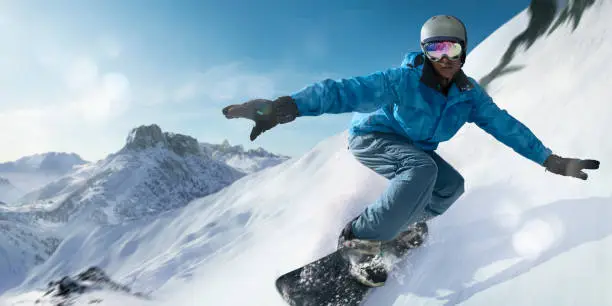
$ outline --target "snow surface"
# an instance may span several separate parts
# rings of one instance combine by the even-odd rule
[[[7,202],[5,203],[10,203],[14,201],[20,197],[23,193],[22,191],[17,188],[7,179],[0,176],[0,201]]]
[[[201,143],[200,145],[203,151],[210,155],[213,159],[224,163],[246,174],[250,174],[263,169],[275,166],[289,159],[289,157],[275,154],[266,151],[262,148],[246,150],[241,145],[231,146],[226,139],[222,144],[218,145],[217,144]]]
[[[612,106],[607,100],[612,71],[600,68],[612,50],[610,40],[612,5],[609,1],[600,1],[585,11],[576,30],[570,21],[537,40],[529,50],[519,49],[510,66],[519,69],[499,77],[489,84],[488,90],[498,104],[530,127],[554,152],[563,156],[600,159],[602,166],[586,181],[555,175],[516,154],[476,127],[467,125],[457,137],[441,146],[439,152],[466,177],[466,193],[447,213],[431,222],[429,240],[395,271],[386,286],[375,290],[365,305],[612,305],[612,292],[607,289],[612,273],[612,196],[608,166],[612,150],[607,133]],[[45,262],[31,270],[22,284],[5,293],[0,304],[17,305],[30,301],[49,280],[78,272],[92,265],[100,266],[114,279],[139,291],[151,293],[152,301],[135,301],[109,293],[102,305],[285,305],[273,287],[275,278],[334,249],[338,232],[344,224],[378,196],[387,185],[386,180],[358,163],[346,149],[346,132],[324,140],[305,155],[244,177],[216,193],[193,201],[184,208],[164,213],[154,220],[141,220],[94,228],[73,230]],[[521,12],[470,53],[465,71],[476,80],[491,71],[511,41],[528,24],[528,14]]]
[[[60,241],[56,238],[49,235],[40,229],[0,219],[0,260],[0,290],[17,286],[23,280],[23,276],[34,266],[43,263],[56,249]]]

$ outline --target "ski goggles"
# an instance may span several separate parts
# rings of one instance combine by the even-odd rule
[[[451,60],[456,60],[460,58],[462,54],[463,49],[460,43],[449,41],[435,41],[424,44],[423,48],[424,52],[430,60],[436,62],[441,60],[444,55]]]

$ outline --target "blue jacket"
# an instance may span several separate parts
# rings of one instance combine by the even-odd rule
[[[413,52],[406,55],[401,67],[394,68],[364,76],[338,80],[327,79],[302,89],[292,95],[297,105],[299,116],[317,116],[325,113],[332,114],[355,112],[348,133],[358,135],[373,132],[393,133],[403,136],[424,150],[435,150],[440,142],[446,141],[453,137],[466,122],[474,123],[499,141],[508,146],[521,155],[541,165],[552,152],[524,125],[505,111],[499,108],[475,80],[467,76],[461,71],[456,75],[447,95],[441,92],[433,66],[425,59],[421,52]]]

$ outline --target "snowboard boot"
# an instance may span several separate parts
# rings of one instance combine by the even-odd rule
[[[384,264],[381,252],[381,241],[359,239],[354,236],[352,230],[352,221],[345,226],[340,235],[338,242],[338,249],[342,251],[343,257],[350,263],[350,274],[358,280],[362,284],[369,287],[378,287],[384,285],[387,278],[387,269]]]
[[[403,256],[411,249],[419,247],[425,240],[428,234],[428,227],[426,222],[417,222],[409,227],[406,231],[401,232],[397,237],[392,240],[383,242],[381,245],[381,248],[384,253],[392,253],[399,257]]]

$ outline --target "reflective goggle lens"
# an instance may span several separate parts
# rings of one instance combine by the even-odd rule
[[[462,49],[461,44],[455,42],[445,41],[440,42],[431,42],[424,45],[424,50],[426,54],[431,60],[435,61],[439,61],[445,54],[449,59],[454,60],[459,59],[462,53]]]

